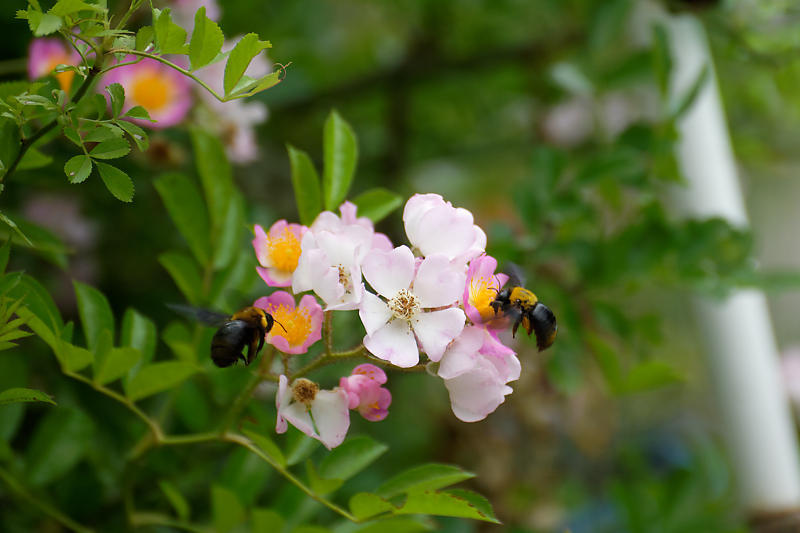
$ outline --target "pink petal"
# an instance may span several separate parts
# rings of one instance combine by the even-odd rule
[[[448,309],[418,314],[413,321],[413,328],[423,350],[432,361],[439,361],[450,342],[462,332],[466,318],[463,311],[458,308],[448,308]]]
[[[435,253],[442,253],[450,259],[467,252],[476,240],[476,235],[472,214],[464,208],[453,208],[449,206],[441,206],[432,209],[423,215],[419,222],[419,233],[415,241],[410,241],[426,256]]]
[[[419,362],[419,355],[417,344],[408,322],[401,320],[393,320],[370,335],[365,336],[363,343],[367,350],[378,358],[386,360],[397,366],[405,368],[413,366]]]
[[[482,363],[472,371],[464,373],[454,379],[444,380],[450,396],[452,409],[457,418],[465,422],[475,422],[483,419],[497,408],[504,400],[505,395],[512,391],[499,377],[493,367],[487,363]]]
[[[292,285],[293,277],[293,273],[279,270],[275,268],[264,268],[257,265],[256,270],[259,275],[266,284],[271,287],[287,287]]]
[[[373,236],[371,249],[379,249],[384,251],[388,251],[393,250],[394,246],[389,238],[385,234],[381,233],[375,233]]]
[[[442,358],[438,370],[438,375],[444,379],[451,379],[456,377],[475,368],[479,355],[479,351],[484,341],[484,334],[478,327],[471,326],[466,328],[462,332],[447,349]]]
[[[373,288],[380,294],[388,298],[395,296],[399,290],[406,289],[410,286],[414,273],[414,255],[407,246],[401,246],[387,252],[376,249],[371,250],[364,260],[362,267],[363,275]]]
[[[370,399],[370,404],[359,406],[359,412],[366,420],[373,421],[379,421],[385,419],[388,414],[388,407],[391,403],[391,393],[386,389],[381,387],[375,391],[375,397]]]
[[[430,194],[414,194],[406,203],[403,214],[403,219],[407,235],[410,241],[414,244],[421,236],[420,219],[430,210],[436,207],[446,205],[441,195],[429,193]]]
[[[284,375],[279,376],[279,382],[278,391],[276,395],[276,405],[277,411],[276,432],[279,433],[283,433],[287,431],[287,422],[282,413],[291,401],[292,393],[288,386],[288,378]]]
[[[365,328],[367,335],[371,335],[386,324],[392,316],[392,313],[385,302],[375,295],[365,290],[365,292],[359,308],[359,315]]]
[[[376,382],[379,384],[383,384],[387,382],[387,376],[383,369],[369,363],[364,363],[357,366],[352,370],[351,375],[363,375]]]
[[[280,306],[284,306],[290,309],[295,309],[295,303],[294,296],[285,291],[275,291],[268,297],[261,297],[254,302],[253,306],[263,309],[271,313]]]
[[[414,282],[413,292],[419,299],[422,308],[432,308],[441,307],[453,304],[458,301],[462,294],[466,279],[466,275],[463,268],[453,268],[446,256],[439,254],[434,254],[426,257],[419,266]]]
[[[269,267],[273,266],[268,251],[267,243],[268,239],[267,235],[260,225],[256,224],[254,227],[254,231],[255,237],[252,242],[256,255],[258,261],[262,266]]]
[[[345,438],[350,425],[348,405],[349,401],[347,393],[339,388],[332,391],[319,390],[311,406],[311,412],[315,426],[319,432],[318,438],[329,450],[341,444]]]
[[[273,238],[281,236],[284,232],[288,225],[287,221],[284,219],[280,219],[271,226],[269,230],[269,237]]]

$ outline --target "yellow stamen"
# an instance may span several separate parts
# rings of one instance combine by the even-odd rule
[[[308,406],[310,406],[319,390],[319,386],[315,383],[305,378],[299,378],[293,383],[292,390],[295,401],[306,404]]]
[[[167,81],[155,71],[147,70],[138,75],[132,85],[131,96],[132,100],[146,109],[151,113],[159,110],[169,103],[169,85]]]
[[[475,307],[482,319],[487,320],[494,317],[494,312],[490,305],[497,295],[495,284],[490,279],[483,277],[476,277],[471,280],[469,287],[469,301]]]
[[[295,346],[302,345],[312,331],[312,323],[310,313],[306,308],[298,307],[291,309],[284,305],[269,310],[275,320],[283,325],[286,331],[278,327],[273,328],[269,335],[274,336],[280,336],[287,340],[290,346]]]
[[[301,244],[297,237],[287,225],[283,232],[275,236],[268,236],[267,242],[270,258],[277,269],[287,272],[292,272],[296,269],[301,252]]]

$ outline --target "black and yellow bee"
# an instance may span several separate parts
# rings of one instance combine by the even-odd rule
[[[557,332],[557,323],[554,313],[546,306],[540,302],[535,294],[522,286],[518,268],[514,265],[510,265],[509,285],[499,290],[496,297],[490,304],[497,317],[507,316],[513,320],[512,334],[514,337],[518,328],[521,323],[528,334],[535,333],[537,348],[541,351],[551,346],[555,340]]]
[[[263,347],[266,334],[270,332],[276,322],[271,314],[262,309],[255,307],[247,307],[231,315],[216,312],[182,305],[168,304],[170,308],[186,316],[212,326],[219,326],[211,341],[211,357],[215,365],[219,367],[225,367],[235,364],[240,358],[246,366],[252,362]],[[242,353],[247,346],[247,357]]]

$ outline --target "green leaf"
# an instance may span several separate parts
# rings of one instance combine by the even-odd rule
[[[373,188],[361,194],[352,200],[357,207],[357,212],[359,216],[363,216],[368,218],[374,222],[378,222],[402,205],[403,201],[400,195],[383,188]]]
[[[119,348],[111,348],[106,356],[99,365],[94,377],[94,381],[102,385],[112,382],[122,377],[134,366],[141,360],[142,354],[137,349],[129,347],[123,347]]]
[[[287,465],[292,466],[304,460],[314,452],[321,443],[317,440],[307,436],[298,430],[290,428],[287,437],[287,442],[285,455]]]
[[[142,355],[142,363],[148,363],[153,359],[155,352],[157,340],[157,332],[155,324],[149,319],[132,308],[128,308],[123,317],[121,329],[120,345],[137,349]]]
[[[241,90],[237,87],[241,85],[241,81],[235,89],[231,92],[230,97],[237,96],[244,94],[249,97],[268,89],[276,85],[282,81],[284,72],[282,69],[264,76],[258,79],[253,79],[246,76],[242,76],[242,80],[247,79],[248,83],[243,86]]]
[[[131,202],[134,195],[134,186],[130,177],[124,172],[118,168],[102,162],[97,162],[97,167],[101,177],[107,188],[112,194],[117,199],[124,202]]]
[[[114,138],[99,143],[90,151],[90,155],[94,158],[99,159],[113,159],[122,157],[128,154],[131,149],[130,144],[123,138]]]
[[[332,111],[325,123],[323,140],[324,148],[323,190],[325,208],[329,210],[335,210],[345,199],[352,183],[356,166],[358,154],[358,149],[356,137],[351,127],[336,111]]]
[[[189,54],[191,70],[195,70],[210,63],[220,52],[224,41],[223,33],[217,24],[206,16],[206,12],[205,5],[196,11],[195,18],[194,27],[189,47]]]
[[[92,421],[83,413],[74,409],[58,408],[50,411],[38,425],[30,443],[27,448],[25,470],[28,483],[33,486],[44,486],[61,477],[79,462],[94,443]]]
[[[256,508],[252,510],[252,533],[273,533],[282,531],[286,522],[279,513],[270,509]]]
[[[0,248],[0,274],[5,273],[8,263],[10,256],[11,243],[11,239],[7,239],[5,243]]]
[[[433,490],[449,486],[474,477],[475,474],[465,471],[458,467],[439,463],[428,463],[407,470],[385,481],[375,492],[385,498],[390,498],[410,490]]]
[[[37,280],[27,275],[21,274],[18,279],[18,283],[10,287],[6,287],[6,295],[13,298],[25,298],[24,307],[30,310],[32,314],[40,319],[45,326],[54,332],[60,332],[64,326],[59,312],[48,290],[43,287]],[[7,275],[4,279],[9,279],[13,275]]]
[[[64,170],[65,173],[71,183],[80,183],[86,180],[90,175],[92,168],[92,159],[87,155],[78,155],[71,158],[65,163]]]
[[[273,468],[259,456],[244,448],[239,447],[228,455],[223,468],[216,478],[219,484],[233,491],[241,503],[246,507],[252,507],[256,500],[264,491],[274,472]]]
[[[254,444],[277,464],[283,467],[287,466],[286,459],[278,446],[268,437],[244,428],[243,432]]]
[[[235,259],[237,254],[241,251],[241,246],[243,232],[242,230],[245,226],[245,207],[243,198],[236,191],[231,196],[228,207],[226,211],[226,217],[223,221],[221,226],[214,231],[215,240],[213,264],[214,268],[218,270],[226,267]]]
[[[195,164],[202,186],[209,213],[212,228],[218,231],[225,223],[229,215],[231,200],[235,190],[232,171],[230,164],[225,153],[225,148],[218,138],[205,131],[195,128],[191,132],[191,138],[195,159]]]
[[[184,175],[177,173],[169,173],[155,180],[155,186],[165,205],[170,216],[181,234],[187,242],[195,257],[201,265],[207,264],[210,258],[209,223],[205,205],[198,189],[194,182]]]
[[[488,501],[480,495],[467,491],[438,492],[428,491],[414,491],[409,494],[405,503],[395,513],[400,514],[426,514],[438,516],[446,516],[468,518],[495,523],[500,523],[495,516]]]
[[[136,124],[133,123],[126,120],[119,120],[115,124],[126,132],[136,144],[139,150],[143,152],[147,150],[149,146],[149,137],[145,130]]]
[[[53,159],[51,156],[43,154],[42,152],[34,148],[29,148],[20,161],[17,168],[19,170],[30,170],[44,167],[52,163]]]
[[[192,335],[186,325],[181,322],[170,322],[162,333],[162,338],[172,351],[177,359],[188,362],[193,363],[197,362],[197,351],[192,341]]]
[[[29,25],[35,36],[40,37],[57,32],[63,26],[63,21],[62,17],[49,13],[33,12],[29,10],[28,15]]]
[[[143,26],[139,28],[136,34],[135,41],[135,49],[139,51],[143,51],[153,42],[155,34],[153,27],[148,25],[149,26]]]
[[[173,388],[198,371],[196,365],[180,361],[159,362],[143,367],[130,381],[126,389],[127,396],[133,401],[137,401],[148,396]]]
[[[19,153],[20,145],[20,133],[18,125],[10,120],[4,118],[0,118],[0,177],[4,176],[7,171],[11,166]]]
[[[99,6],[88,4],[81,0],[58,0],[56,3],[48,12],[54,15],[63,17],[64,16],[71,15],[83,10],[98,11],[103,11]]]
[[[114,118],[118,117],[124,105],[125,97],[124,89],[122,85],[118,83],[113,83],[105,87],[105,89],[109,94],[112,111],[112,115]]]
[[[215,531],[219,533],[226,533],[245,521],[245,509],[239,501],[234,493],[226,488],[214,485],[211,490],[211,502],[214,527]]]
[[[428,522],[423,522],[413,518],[403,517],[391,517],[363,525],[352,531],[352,533],[416,533],[433,530],[435,528]]]
[[[389,511],[393,511],[395,507],[385,499],[370,493],[362,492],[354,495],[349,502],[351,513],[361,520]]]
[[[159,481],[159,486],[180,519],[184,521],[188,520],[190,516],[190,508],[188,503],[175,486],[171,483],[165,480]]]
[[[101,333],[104,329],[110,331],[113,339],[114,330],[114,317],[107,299],[101,292],[94,288],[77,281],[73,281],[80,316],[88,348],[93,351],[97,347],[99,338]]]
[[[128,117],[133,119],[146,120],[151,122],[155,122],[149,115],[149,113],[144,107],[137,105],[128,110],[123,116]]]
[[[291,168],[291,176],[299,217],[302,224],[309,226],[322,210],[322,203],[319,177],[309,156],[303,151],[287,144]]]
[[[224,75],[224,88],[225,94],[230,94],[244,74],[253,58],[265,49],[272,46],[268,41],[260,41],[256,33],[248,33],[242,37],[230,53],[226,65]]]
[[[56,405],[51,396],[41,391],[27,388],[12,388],[0,392],[0,406],[14,403],[25,402],[44,402]]]
[[[309,458],[306,462],[306,469],[308,481],[311,488],[316,494],[326,495],[333,492],[343,485],[344,481],[340,479],[329,479],[321,477],[317,472],[311,460]]]
[[[158,259],[161,264],[169,273],[178,288],[187,300],[193,304],[198,304],[202,298],[203,287],[200,269],[197,264],[191,257],[179,252],[167,252],[160,255]]]
[[[670,114],[672,119],[676,120],[685,114],[693,105],[702,90],[711,77],[708,65],[704,65],[691,85],[686,91],[674,104]]]
[[[62,360],[65,368],[69,371],[75,372],[81,370],[94,362],[94,353],[84,348],[80,347],[61,341],[57,341],[57,357]]]
[[[186,53],[186,31],[171,20],[170,9],[161,10],[154,9],[153,13],[155,40],[158,51],[163,54],[182,54]]]
[[[326,455],[320,464],[319,472],[323,478],[347,480],[365,468],[388,450],[388,446],[378,442],[366,436],[357,436],[349,439]]]

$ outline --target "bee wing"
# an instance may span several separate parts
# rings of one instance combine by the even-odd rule
[[[167,307],[186,318],[197,321],[212,326],[220,326],[230,320],[230,315],[211,310],[204,309],[181,304],[169,304],[168,302]]]
[[[509,276],[509,284],[512,286],[525,286],[526,277],[523,272],[521,268],[516,264],[512,262],[507,262],[504,270]]]

